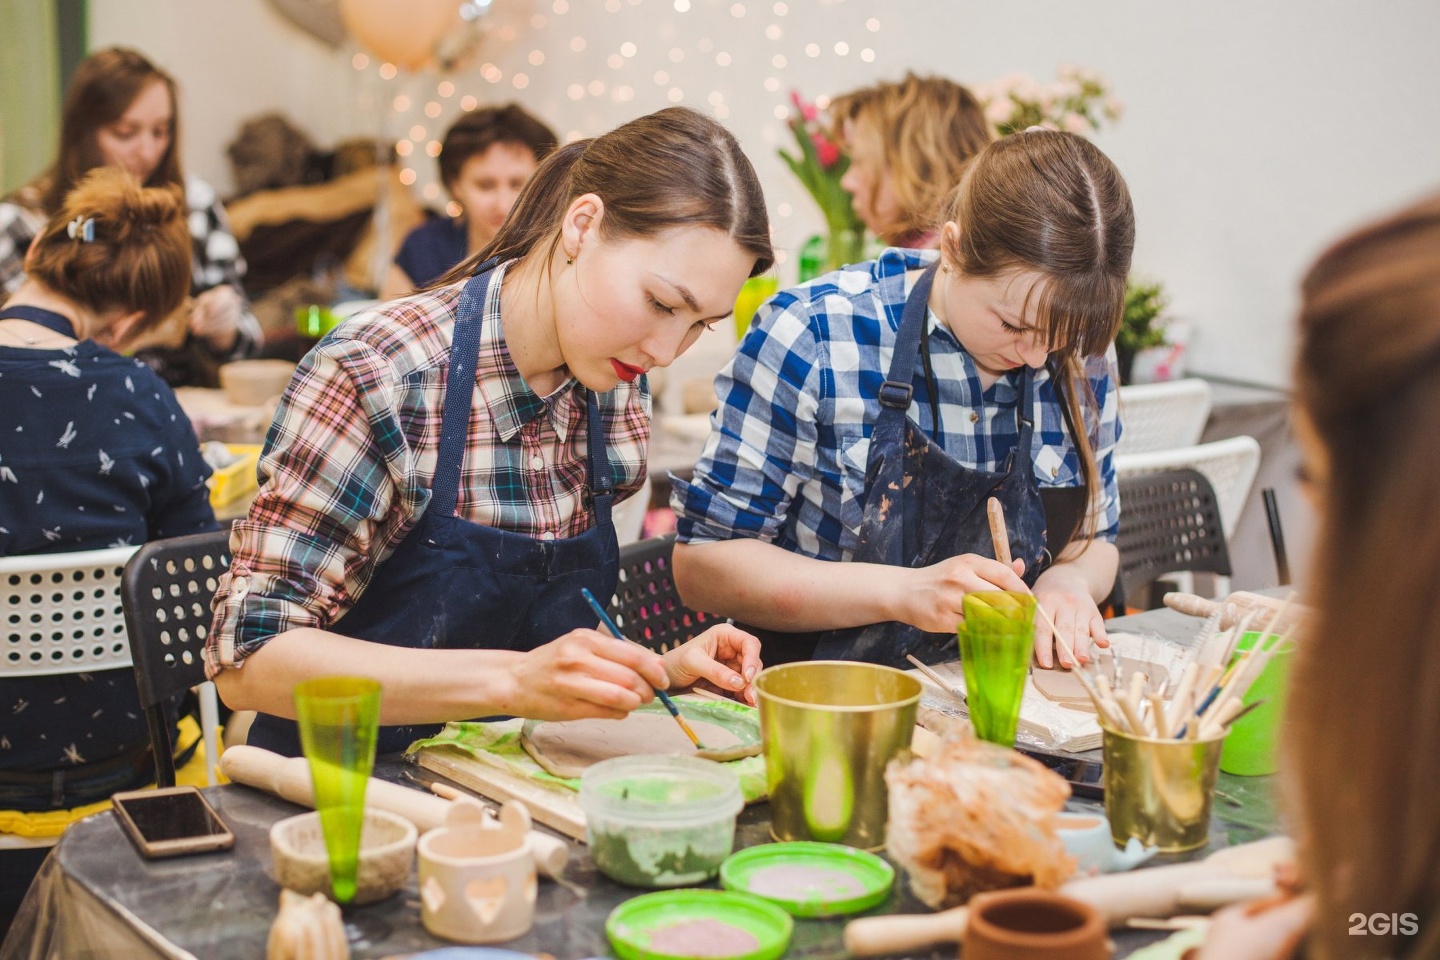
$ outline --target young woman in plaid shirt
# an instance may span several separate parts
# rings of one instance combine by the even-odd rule
[[[206,665],[227,704],[260,711],[249,742],[282,752],[298,753],[290,689],[301,679],[335,673],[368,675],[383,682],[381,751],[399,750],[445,721],[501,714],[540,718],[619,717],[652,698],[653,689],[703,681],[742,696],[759,667],[758,640],[725,624],[662,656],[600,633],[579,590],[610,598],[619,572],[611,503],[635,492],[643,482],[649,427],[648,369],[670,363],[709,327],[727,319],[744,280],[769,268],[772,258],[764,201],[752,167],[724,127],[692,110],[672,107],[557,151],[543,162],[494,241],[430,289],[351,318],[304,359],[281,403],[260,462],[261,488],[248,517],[234,526],[232,569],[217,594]]]
[[[1032,590],[1058,624],[1061,663],[1107,642],[1097,603],[1113,586],[1118,556],[1113,541],[1119,510],[1112,456],[1119,433],[1115,381],[1106,355],[1118,330],[1135,229],[1128,189],[1113,165],[1088,140],[1037,129],[990,144],[972,160],[944,215],[939,253],[897,249],[777,295],[762,307],[732,362],[716,378],[721,407],[692,484],[678,483],[673,501],[679,518],[674,572],[687,604],[763,628],[767,663],[813,657],[859,659],[904,666],[907,653],[931,661],[953,657],[963,595],[973,590]],[[992,496],[1002,501],[1008,523],[1012,566],[994,559],[985,505]],[[1064,489],[1073,492],[1074,529],[1045,510]],[[1052,664],[1051,631],[1036,621],[1036,658],[1043,667]],[[1052,557],[1047,549],[1047,526],[1058,532]]]

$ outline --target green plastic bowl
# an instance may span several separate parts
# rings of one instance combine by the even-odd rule
[[[757,896],[776,904],[796,917],[821,917],[857,913],[879,905],[887,899],[895,877],[893,866],[876,855],[838,844],[798,841],[758,845],[733,854],[721,866],[720,879],[725,889]]]
[[[752,950],[730,954],[705,953],[706,958],[724,956],[730,960],[778,960],[788,949],[793,930],[793,922],[789,914],[765,900],[742,893],[699,889],[680,889],[641,895],[618,905],[610,914],[606,923],[606,934],[619,960],[692,960],[696,955],[652,946],[653,939],[661,932],[680,926],[689,927],[681,937],[698,944],[713,944],[716,932],[713,924],[721,924],[747,932],[757,943]]]

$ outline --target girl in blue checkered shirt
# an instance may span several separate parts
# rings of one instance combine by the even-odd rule
[[[732,361],[716,379],[721,405],[693,482],[676,482],[676,580],[688,605],[738,619],[764,636],[766,663],[813,657],[855,659],[904,666],[907,654],[927,660],[953,659],[964,595],[984,589],[1033,590],[1060,630],[1036,623],[1036,657],[1041,666],[1088,660],[1092,644],[1107,645],[1098,603],[1112,588],[1119,558],[1113,542],[1119,510],[1112,456],[1119,433],[1112,353],[1133,246],[1134,218],[1127,187],[1112,163],[1094,145],[1075,135],[1037,129],[990,144],[972,161],[944,213],[940,252],[887,249],[878,260],[846,268],[775,296],[760,311]],[[1004,507],[1012,564],[997,561],[985,508],[992,497]]]

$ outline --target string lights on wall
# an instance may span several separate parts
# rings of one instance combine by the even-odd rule
[[[633,117],[672,104],[686,104],[725,121],[743,142],[763,181],[782,263],[814,228],[818,215],[802,189],[774,157],[775,148],[786,142],[791,90],[799,90],[823,109],[831,93],[860,86],[880,76],[882,25],[873,4],[857,0],[496,0],[472,27],[484,33],[471,47],[471,61],[448,75],[427,71],[401,74],[394,65],[357,52],[350,64],[372,87],[374,100],[388,105],[383,129],[396,144],[401,180],[434,207],[446,201],[434,163],[444,131],[462,111],[515,100],[553,125],[564,140],[574,140],[603,131]]]

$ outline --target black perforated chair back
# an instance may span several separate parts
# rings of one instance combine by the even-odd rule
[[[701,633],[719,619],[712,615],[688,609],[680,599],[672,577],[671,561],[675,536],[670,534],[629,544],[621,548],[619,582],[608,611],[626,637],[659,652],[671,649]]]
[[[1119,479],[1121,510],[1117,542],[1120,558],[1120,582],[1125,600],[1132,606],[1159,607],[1159,598],[1150,598],[1150,585],[1161,575],[1173,572],[1205,572],[1229,576],[1232,571],[1215,492],[1207,478],[1196,470],[1185,469]]]
[[[121,593],[140,702],[145,710],[157,767],[157,781],[161,787],[174,783],[173,746],[165,713],[166,704],[205,679],[201,654],[211,623],[211,603],[220,577],[229,567],[228,529],[146,543],[133,555],[122,574]]]

